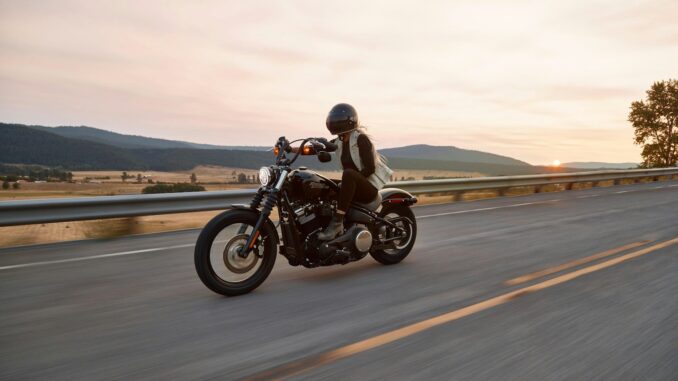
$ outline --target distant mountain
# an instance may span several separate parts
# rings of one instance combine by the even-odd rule
[[[449,160],[436,160],[394,157],[386,156],[390,167],[394,169],[427,170],[444,170],[453,171],[476,172],[497,176],[506,175],[512,175],[535,174],[554,171],[550,168],[527,165],[513,165],[497,164],[478,162],[453,161]]]
[[[253,169],[272,164],[274,158],[271,152],[251,149],[213,149],[180,147],[158,148],[136,148],[127,138],[140,139],[147,144],[174,144],[179,142],[117,134],[101,130],[76,128],[80,137],[86,131],[94,130],[95,137],[113,136],[119,144],[132,144],[133,148],[120,147],[82,138],[64,137],[75,130],[68,128],[54,128],[0,123],[0,163],[13,164],[31,164],[75,170],[155,170],[168,171],[189,170],[199,165],[212,165]],[[442,147],[423,145],[399,147],[379,151],[389,160],[389,165],[396,170],[409,169],[430,169],[477,172],[493,175],[508,175],[542,173],[552,171],[548,168],[533,166],[515,159],[478,151],[465,150],[454,147]],[[315,157],[303,157],[295,164],[316,169],[331,170],[337,169],[336,161],[325,164],[319,163]],[[565,167],[557,171],[568,171]]]
[[[188,142],[162,139],[133,135],[126,135],[91,127],[83,126],[69,126],[49,127],[33,125],[28,127],[56,134],[63,137],[90,141],[105,144],[122,148],[138,149],[145,148],[157,149],[170,148],[214,149],[224,149],[247,150],[261,151],[270,149],[270,147],[244,146],[224,146],[194,143]]]
[[[379,152],[388,157],[392,157],[433,160],[442,161],[467,162],[516,166],[532,166],[525,162],[508,157],[480,151],[462,149],[452,146],[435,146],[423,144],[419,144],[396,148],[383,149]]]
[[[67,138],[42,129],[13,124],[0,124],[0,163],[17,164],[35,164],[77,170],[151,170],[189,170],[200,164],[252,168],[257,168],[271,163],[271,152],[259,151],[182,148],[148,149],[127,149],[80,139]]]
[[[40,164],[50,166],[58,166],[70,169],[90,169],[109,168],[114,169],[134,167],[137,163],[136,158],[128,152],[108,145],[67,138],[51,133],[21,125],[0,124],[0,162],[12,164]]]
[[[562,166],[570,168],[589,169],[633,169],[638,167],[639,163],[617,163],[595,162],[571,162],[567,163],[563,163]]]

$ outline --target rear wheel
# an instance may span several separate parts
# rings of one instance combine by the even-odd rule
[[[269,224],[265,224],[261,228],[253,249],[246,258],[241,258],[238,254],[252,232],[259,216],[255,211],[245,210],[232,210],[220,214],[212,219],[203,229],[196,244],[194,257],[196,270],[202,282],[211,290],[217,293],[228,296],[235,296],[250,292],[259,286],[268,276],[272,270],[276,257],[276,244],[275,234]]]
[[[399,228],[405,231],[405,235],[397,236],[392,228],[388,227],[381,229],[380,234],[384,239],[389,240],[390,248],[382,248],[373,250],[370,254],[374,259],[383,264],[387,265],[399,263],[408,256],[415,243],[417,231],[416,221],[413,212],[409,207],[402,205],[387,205],[382,210],[380,214],[381,217],[391,222]]]

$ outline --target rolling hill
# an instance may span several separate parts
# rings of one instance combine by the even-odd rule
[[[270,149],[270,147],[244,146],[223,146],[188,142],[147,137],[135,135],[127,135],[91,127],[83,126],[65,126],[51,127],[32,125],[27,127],[56,134],[63,137],[90,141],[109,145],[122,148],[136,149],[147,148],[153,149],[176,148],[199,149],[224,149],[247,150],[256,150],[260,151]]]
[[[247,149],[199,148],[186,147],[181,144],[195,144],[183,142],[125,135],[85,127],[67,128],[56,128],[0,123],[0,163],[13,164],[34,164],[73,170],[155,170],[166,171],[189,170],[199,165],[212,165],[255,169],[272,163],[273,159],[271,152],[262,151],[260,147]],[[548,168],[532,166],[524,162],[507,157],[479,151],[466,150],[455,147],[445,147],[425,145],[416,145],[386,149],[380,151],[389,161],[389,165],[395,169],[431,169],[478,172],[494,175],[530,174],[548,172]],[[332,170],[336,168],[336,163],[321,164],[313,157],[303,157],[296,164],[316,169]],[[116,144],[101,143],[109,135]],[[70,134],[79,138],[65,136]]]
[[[435,146],[423,144],[402,147],[385,149],[380,150],[381,154],[388,157],[434,160],[439,161],[448,161],[470,163],[476,163],[493,164],[513,166],[531,166],[528,163],[508,157],[480,151],[462,149],[452,146]]]

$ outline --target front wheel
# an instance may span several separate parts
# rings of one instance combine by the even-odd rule
[[[253,249],[246,258],[241,258],[238,254],[252,232],[259,216],[257,212],[250,210],[231,210],[215,216],[203,229],[198,238],[195,248],[194,260],[197,273],[204,285],[214,292],[228,296],[234,296],[247,293],[258,287],[268,276],[272,270],[276,259],[276,236],[270,224],[263,224]]]
[[[390,248],[376,249],[370,253],[373,258],[382,264],[389,265],[399,263],[408,256],[415,243],[417,232],[416,220],[412,211],[408,206],[402,205],[385,205],[379,215],[386,220],[390,221],[399,228],[403,229],[407,233],[401,238],[397,239],[393,236],[392,229],[388,228],[384,228],[380,234],[386,239],[390,240]]]

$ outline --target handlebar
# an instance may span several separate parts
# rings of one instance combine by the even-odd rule
[[[331,152],[337,148],[325,138],[308,138],[289,141],[283,137],[280,137],[275,147],[279,149],[276,160],[279,164],[283,164],[290,165],[296,161],[300,155],[314,155],[321,151],[325,151],[329,147]],[[301,141],[301,143],[296,151],[294,156],[290,159],[285,158],[285,153],[293,152],[291,144],[299,141]],[[309,142],[310,146],[306,146]]]

